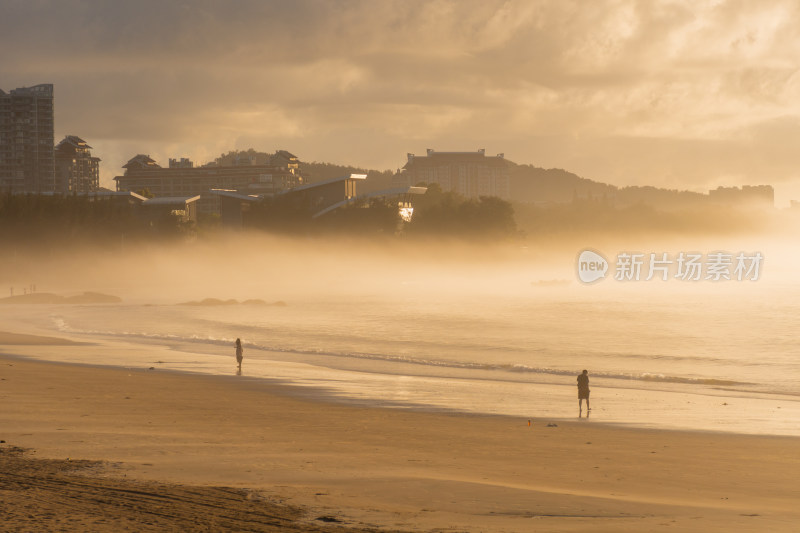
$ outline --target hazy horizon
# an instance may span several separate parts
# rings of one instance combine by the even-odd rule
[[[206,162],[231,149],[290,150],[306,161],[320,161],[384,170],[403,166],[406,153],[424,153],[426,149],[501,152],[516,163],[568,170],[586,178],[620,186],[641,184],[703,192],[721,185],[772,184],[779,208],[800,197],[800,167],[794,141],[800,128],[797,24],[800,6],[783,0],[747,4],[731,1],[641,3],[634,0],[591,2],[446,1],[243,1],[232,4],[213,2],[20,2],[0,0],[0,86],[3,90],[49,82],[55,85],[55,139],[74,133],[88,141],[101,161],[101,184],[109,187],[125,162],[137,153],[146,153],[164,165],[171,156]]]

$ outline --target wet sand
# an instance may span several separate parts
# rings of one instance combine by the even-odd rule
[[[336,519],[336,528],[467,531],[796,531],[800,516],[796,503],[800,499],[798,438],[619,428],[593,421],[528,419],[354,407],[296,395],[294,389],[240,376],[200,376],[144,369],[114,369],[30,361],[0,356],[0,440],[4,440],[0,477],[0,511],[9,530],[32,531],[58,529],[94,531],[186,529],[186,517],[198,516],[197,529],[270,531],[269,527],[312,531],[330,527],[317,518]],[[12,339],[0,334],[0,350],[13,355]],[[61,476],[72,480],[68,491],[52,479]],[[35,345],[37,339],[16,337],[14,342]],[[89,497],[80,491],[92,486]]]

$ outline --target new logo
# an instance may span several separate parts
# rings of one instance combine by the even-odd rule
[[[582,251],[579,255],[577,261],[577,275],[581,282],[588,284],[593,283],[605,278],[609,267],[608,261],[600,253],[588,249]]]

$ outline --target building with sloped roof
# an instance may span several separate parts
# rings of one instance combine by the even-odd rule
[[[285,192],[285,194],[293,196],[302,205],[307,207],[313,218],[317,218],[323,214],[339,207],[346,205],[357,197],[356,188],[357,182],[367,179],[366,174],[350,174],[310,184],[299,186]]]
[[[481,196],[494,196],[506,199],[510,199],[510,174],[508,164],[502,153],[495,156],[486,156],[484,148],[474,152],[438,152],[429,148],[425,156],[418,156],[412,153],[407,154],[408,161],[394,181],[397,186],[411,186],[423,183],[429,185],[436,183],[445,191],[452,191],[469,198],[477,198]]]
[[[278,150],[270,156],[270,165],[286,168],[291,172],[295,174],[299,174],[299,158],[293,154],[285,150]]]
[[[171,160],[170,168],[163,168],[147,155],[139,154],[130,160],[123,166],[125,173],[114,178],[117,190],[138,192],[146,190],[155,197],[164,197],[199,196],[198,213],[213,213],[219,211],[219,196],[209,192],[213,189],[237,190],[243,194],[260,194],[269,196],[302,185],[302,177],[284,166],[264,165],[250,165],[220,166],[214,165],[195,167],[189,159]]]
[[[157,169],[162,168],[148,155],[142,154],[138,154],[131,159],[121,168],[125,168],[127,174],[127,170],[140,170]]]
[[[100,159],[91,155],[91,147],[86,141],[74,135],[67,135],[55,148],[55,184],[54,191],[62,193],[82,193],[95,191],[99,190],[99,165]]]

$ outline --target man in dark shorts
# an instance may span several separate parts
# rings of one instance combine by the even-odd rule
[[[578,375],[577,380],[578,393],[579,403],[579,416],[582,411],[582,402],[585,398],[587,406],[587,413],[591,410],[589,400],[590,393],[588,371],[584,369],[582,374]]]

